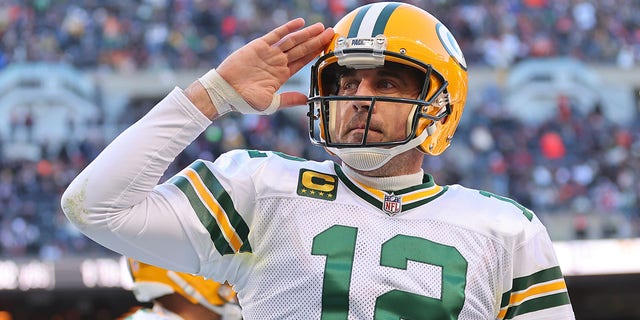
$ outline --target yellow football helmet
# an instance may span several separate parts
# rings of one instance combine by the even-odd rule
[[[222,284],[205,278],[201,276],[178,272],[168,270],[138,261],[127,257],[128,267],[133,279],[133,285],[132,290],[137,300],[141,302],[149,302],[157,298],[173,293],[177,293],[183,296],[195,304],[200,304],[221,315],[225,315],[225,305],[229,303],[237,304],[236,294],[228,284]]]
[[[402,152],[415,147],[430,155],[439,155],[448,147],[462,115],[467,95],[467,64],[455,39],[447,28],[428,12],[410,4],[393,2],[381,2],[362,6],[349,13],[334,26],[335,36],[322,55],[312,67],[309,104],[310,136],[313,143],[324,147],[351,165],[345,156],[344,149],[359,149],[368,152],[405,145]],[[404,140],[372,143],[366,141],[366,133],[360,144],[342,144],[332,133],[336,102],[346,100],[370,100],[369,118],[376,102],[389,101],[411,105],[413,109],[407,120],[407,132]],[[339,74],[346,69],[368,69],[381,67],[386,64],[403,64],[424,74],[421,94],[415,99],[386,98],[379,96],[338,96],[336,88]],[[367,170],[377,165],[355,163],[355,168]]]

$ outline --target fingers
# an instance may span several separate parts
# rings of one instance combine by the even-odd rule
[[[301,17],[296,19],[292,20],[268,33],[264,36],[262,38],[269,46],[278,48],[284,53],[319,35],[325,31],[324,25],[319,22],[301,29],[304,25],[304,21]]]
[[[293,32],[303,27],[305,22],[303,18],[297,18],[282,25],[263,36],[262,38],[267,44],[271,46],[281,41],[284,37]]]
[[[333,38],[335,34],[334,30],[330,28],[325,29],[322,23],[317,23],[303,29],[290,33],[286,35],[272,46],[277,48],[287,56],[287,64],[290,74],[294,74],[318,56],[330,42]],[[280,108],[303,105],[307,103],[307,95],[297,92],[285,92],[280,95]]]
[[[307,102],[307,95],[303,94],[299,92],[285,92],[280,94],[280,109],[296,106],[305,105]]]
[[[308,40],[286,52],[289,63],[289,67],[294,73],[317,57],[331,40],[333,39],[335,33],[332,28],[328,28],[318,35],[312,38],[308,38]]]
[[[274,46],[279,48],[285,53],[291,49],[304,42],[322,33],[325,29],[322,23],[316,23],[301,30],[291,33],[287,35],[275,44]]]
[[[228,57],[216,68],[218,72],[241,96],[250,106],[262,107],[272,102],[272,98],[275,93],[290,77],[315,58],[333,38],[335,32],[330,28],[326,29],[321,22],[305,27],[303,18],[298,18],[281,25],[265,35],[251,42],[239,49]],[[306,94],[289,92],[281,95],[280,106],[285,107],[306,104]],[[237,72],[242,69],[247,72]]]

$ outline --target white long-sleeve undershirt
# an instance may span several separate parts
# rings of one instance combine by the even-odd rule
[[[112,250],[124,255],[133,256],[141,260],[176,270],[196,272],[199,267],[199,258],[190,245],[189,233],[177,227],[186,217],[176,215],[169,200],[153,190],[168,167],[178,154],[212,123],[190,101],[180,88],[176,88],[153,108],[149,113],[123,132],[100,153],[72,182],[62,196],[61,205],[68,219],[89,237]],[[158,256],[152,252],[158,252],[158,247],[162,248],[163,256]]]

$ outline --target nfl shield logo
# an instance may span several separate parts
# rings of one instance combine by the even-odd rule
[[[402,206],[400,197],[393,194],[384,196],[383,209],[385,212],[392,216],[396,214],[400,213]]]

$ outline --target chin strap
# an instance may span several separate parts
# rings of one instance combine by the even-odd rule
[[[354,169],[364,171],[371,171],[381,167],[397,155],[416,147],[423,143],[429,135],[426,129],[422,134],[405,144],[396,146],[391,148],[370,147],[360,148],[343,148],[327,147],[328,150],[337,156],[346,164]]]
[[[244,114],[262,114],[266,115],[271,114],[277,111],[280,105],[280,94],[274,94],[271,104],[264,110],[257,110],[252,106],[223,78],[219,75],[215,69],[211,69],[204,75],[197,80],[203,85],[207,92],[220,117],[221,116],[232,111],[237,111]]]

